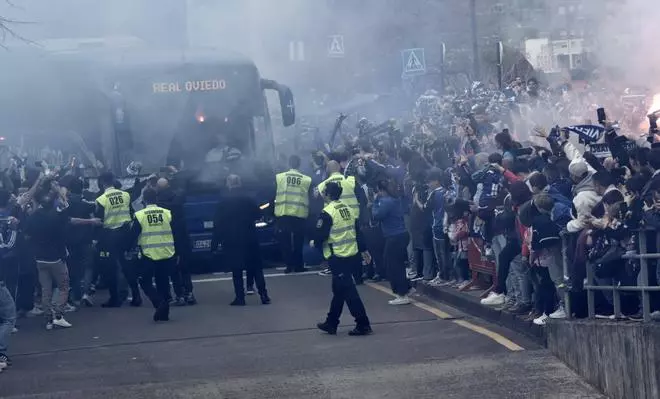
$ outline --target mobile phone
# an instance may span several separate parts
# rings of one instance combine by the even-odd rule
[[[597,114],[598,122],[601,124],[606,124],[604,123],[608,120],[607,119],[604,107],[601,107],[597,109]]]

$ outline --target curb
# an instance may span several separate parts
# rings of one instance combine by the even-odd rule
[[[417,292],[432,299],[442,302],[468,314],[480,318],[522,334],[531,339],[542,346],[547,347],[547,338],[545,329],[532,323],[531,321],[524,321],[519,317],[512,314],[489,307],[480,304],[479,298],[460,292],[455,289],[431,286],[425,283],[417,282],[415,285]]]

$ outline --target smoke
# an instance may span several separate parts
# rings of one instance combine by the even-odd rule
[[[602,66],[620,71],[624,81],[631,82],[628,84],[646,87],[656,90],[660,90],[660,59],[658,27],[660,23],[660,9],[656,0],[629,0],[622,2],[613,2],[595,15],[600,22],[595,35],[598,40],[595,55]]]

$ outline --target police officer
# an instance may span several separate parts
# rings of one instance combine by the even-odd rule
[[[214,226],[212,244],[214,250],[221,247],[224,258],[232,272],[235,295],[235,299],[229,305],[234,306],[245,306],[245,293],[243,277],[243,270],[253,277],[261,299],[262,304],[266,305],[272,303],[267,292],[255,222],[262,215],[259,207],[252,198],[243,192],[241,178],[236,175],[229,175],[226,180],[228,191],[219,203],[214,220]]]
[[[276,192],[274,213],[277,219],[278,238],[282,251],[287,273],[304,271],[303,256],[303,246],[306,220],[309,214],[309,202],[311,182],[311,178],[299,172],[301,161],[300,156],[292,155],[289,159],[290,170],[276,175]]]
[[[363,261],[368,263],[371,259],[369,252],[364,249],[357,219],[352,208],[341,201],[342,189],[337,182],[328,182],[324,188],[324,197],[328,203],[319,217],[314,234],[314,245],[322,248],[324,256],[327,260],[332,273],[332,286],[333,296],[328,314],[325,322],[316,325],[319,329],[332,335],[336,334],[344,304],[346,303],[351,314],[355,318],[356,327],[348,333],[353,336],[367,335],[372,333],[370,322],[352,276],[352,270]]]
[[[342,189],[341,201],[346,205],[351,208],[355,217],[359,219],[360,213],[360,200],[364,199],[365,195],[363,190],[357,184],[354,176],[344,177],[342,173],[340,164],[336,161],[329,161],[327,165],[328,178],[318,185],[316,195],[323,195],[326,185],[330,182],[338,183]]]
[[[140,278],[138,282],[156,310],[153,316],[154,321],[169,321],[169,280],[177,262],[172,225],[172,215],[170,211],[156,205],[158,194],[154,188],[146,188],[142,194],[145,208],[136,212],[132,226],[132,236],[137,238],[137,243],[140,251],[139,270]],[[156,288],[154,289],[153,280],[155,280]]]
[[[326,185],[330,182],[338,183],[342,188],[342,192],[341,201],[346,205],[350,207],[355,217],[359,219],[361,214],[360,210],[361,206],[366,207],[367,201],[366,194],[362,187],[357,183],[354,176],[345,177],[341,172],[341,166],[338,162],[333,160],[328,162],[326,167],[329,177],[317,186],[316,195],[322,195]],[[362,265],[360,264],[352,271],[356,284],[362,284],[363,280]],[[326,275],[331,274],[331,270],[327,269],[320,273]]]
[[[119,287],[118,280],[120,269],[123,273],[131,290],[132,297],[131,306],[140,306],[142,301],[135,273],[132,267],[125,258],[124,253],[127,247],[129,223],[131,222],[132,208],[130,194],[115,187],[115,176],[110,172],[103,172],[98,179],[99,188],[104,192],[96,200],[96,208],[95,215],[103,220],[103,229],[99,242],[100,250],[109,253],[109,260],[103,274],[107,283],[110,295],[108,302],[104,303],[102,307],[120,307],[122,303],[119,294]]]

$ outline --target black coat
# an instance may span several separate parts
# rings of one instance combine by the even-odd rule
[[[212,248],[216,248],[220,243],[225,259],[232,269],[240,268],[253,267],[260,263],[259,246],[255,222],[261,217],[261,212],[255,200],[239,191],[230,191],[219,203],[215,215]]]
[[[185,255],[191,250],[189,236],[187,229],[184,207],[184,203],[185,199],[183,195],[180,195],[170,188],[159,190],[157,205],[170,211],[172,216],[172,222],[171,222],[173,237],[175,242],[176,252],[179,255]]]

